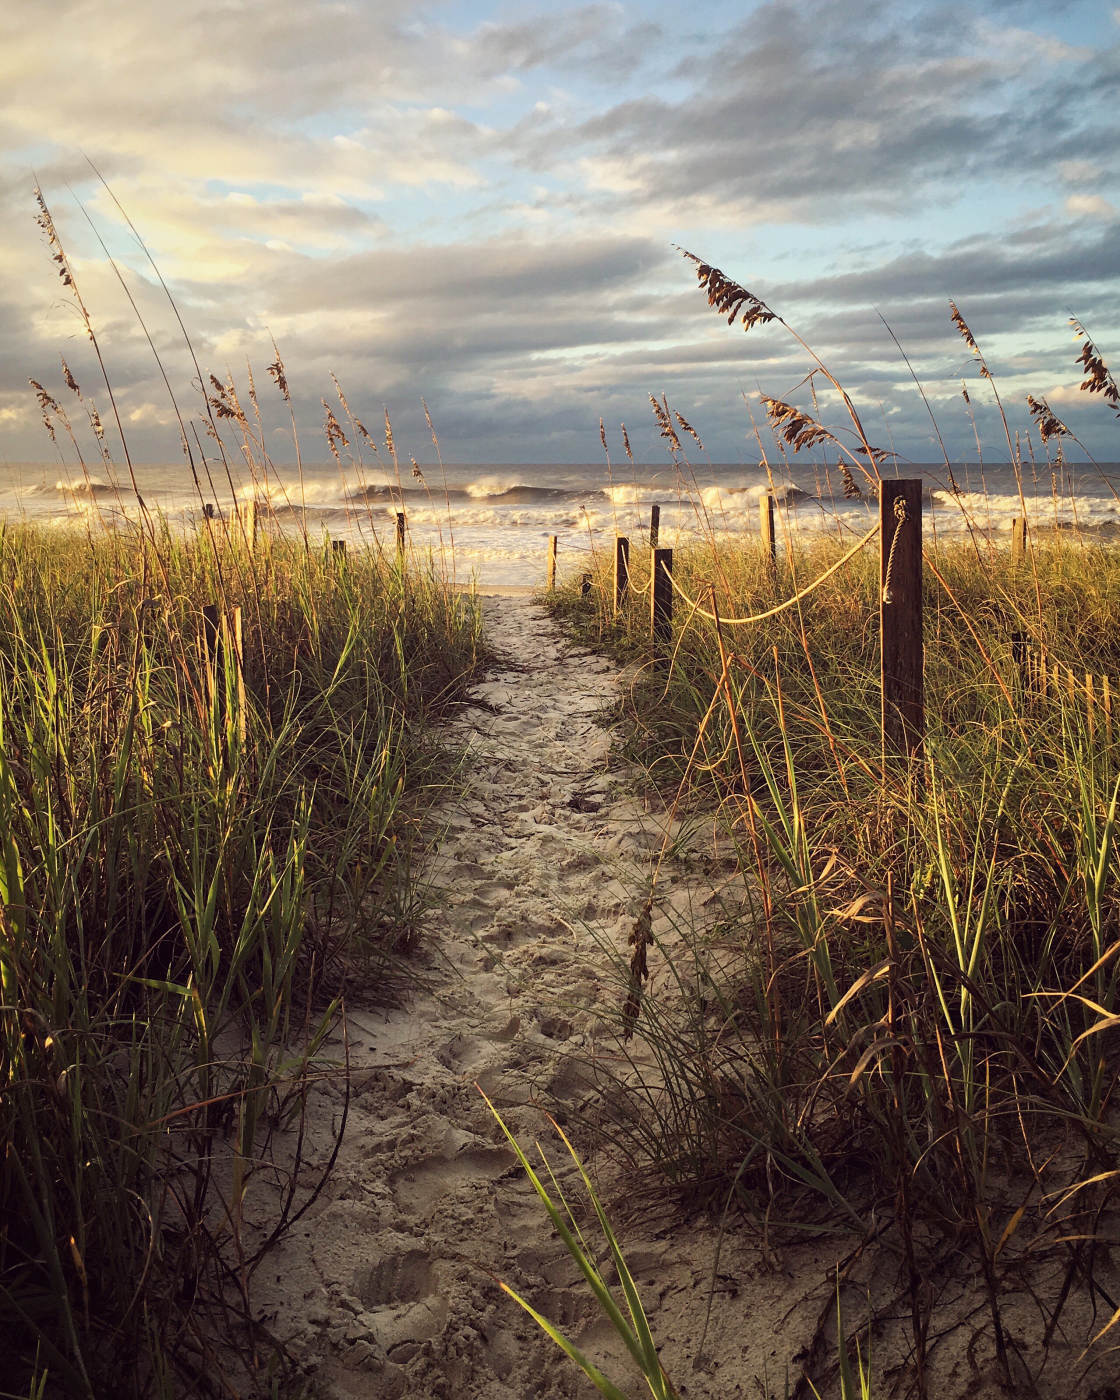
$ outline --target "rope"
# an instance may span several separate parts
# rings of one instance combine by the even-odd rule
[[[893,513],[896,524],[892,537],[886,564],[882,594],[882,601],[886,604],[890,604],[893,600],[890,586],[895,552],[901,532],[902,527],[908,519],[905,500],[903,496],[896,496],[893,503]]]
[[[703,608],[684,591],[671,574],[667,574],[673,588],[697,614],[723,625],[745,625],[757,623],[777,615],[798,603],[821,585],[861,551],[878,533],[880,527],[877,523],[853,547],[816,579],[784,602],[764,612],[745,617],[735,618],[719,617],[714,613]]]

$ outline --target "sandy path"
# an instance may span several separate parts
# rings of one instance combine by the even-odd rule
[[[566,1400],[598,1393],[493,1281],[497,1275],[531,1299],[635,1397],[646,1392],[600,1316],[474,1085],[483,1086],[525,1146],[541,1138],[554,1165],[563,1161],[540,1107],[585,1107],[594,1096],[589,1065],[613,1054],[609,1017],[621,996],[604,949],[624,950],[661,842],[661,820],[636,799],[632,775],[607,768],[611,739],[595,718],[617,692],[621,673],[611,662],[573,647],[528,597],[485,598],[486,633],[501,659],[451,727],[472,756],[467,791],[436,815],[444,834],[429,868],[432,908],[427,921],[425,985],[403,1009],[349,1009],[351,1114],[338,1164],[321,1199],[263,1264],[253,1286],[256,1311],[311,1378],[313,1396],[446,1400]],[[632,1218],[621,1207],[630,1187],[603,1160],[607,1191],[666,1366],[682,1400],[780,1397],[805,1363],[820,1380],[836,1356],[810,1347],[819,1318],[833,1314],[834,1260],[853,1246],[850,1237],[783,1247],[779,1258],[750,1226],[726,1235],[716,1262],[717,1221]],[[683,859],[660,871],[653,929],[663,936],[676,916],[695,926],[722,915],[708,863]],[[334,1142],[344,1094],[337,1075],[315,1092],[309,1113],[308,1185],[317,1179]],[[960,1346],[938,1353],[938,1394],[981,1397],[996,1393]],[[872,1262],[862,1283],[889,1297],[897,1286],[894,1263]],[[906,1357],[879,1342],[876,1372],[905,1377]]]
[[[486,598],[487,635],[502,658],[452,727],[472,754],[468,790],[437,816],[445,832],[429,874],[433,892],[426,939],[439,953],[425,972],[429,986],[401,1010],[349,1011],[353,1098],[343,1151],[325,1197],[263,1268],[256,1296],[272,1326],[331,1396],[569,1397],[597,1392],[495,1285],[491,1272],[521,1290],[594,1349],[611,1344],[532,1192],[474,1086],[481,1083],[524,1143],[549,1131],[533,1095],[565,1099],[586,1093],[586,1081],[573,1060],[592,1054],[599,997],[618,993],[601,986],[602,951],[589,929],[623,947],[635,915],[632,888],[658,839],[654,825],[635,820],[635,805],[609,807],[620,777],[606,771],[610,739],[594,718],[617,692],[618,669],[607,660],[574,649],[529,598]],[[651,1242],[636,1261],[653,1267],[666,1246]]]

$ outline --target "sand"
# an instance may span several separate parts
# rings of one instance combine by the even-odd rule
[[[667,822],[638,797],[634,775],[611,763],[611,735],[597,720],[624,680],[615,664],[574,648],[529,597],[485,597],[486,631],[502,658],[450,727],[449,739],[469,746],[467,790],[436,813],[440,839],[426,874],[430,904],[418,973],[424,984],[398,1009],[377,1008],[373,989],[356,988],[347,1001],[352,1093],[348,1126],[334,1172],[315,1206],[265,1261],[253,1284],[256,1313],[324,1396],[559,1400],[598,1392],[497,1286],[499,1277],[529,1297],[634,1396],[645,1393],[558,1240],[475,1086],[481,1084],[526,1147],[539,1138],[557,1164],[564,1155],[546,1123],[545,1106],[578,1124],[603,1106],[594,1068],[619,1069],[614,1034],[620,987],[610,961],[623,955]],[[820,1319],[831,1314],[834,1262],[853,1247],[851,1237],[829,1236],[777,1254],[748,1226],[727,1233],[717,1261],[718,1221],[628,1210],[638,1186],[608,1152],[591,1158],[648,1307],[666,1370],[685,1400],[780,1396],[808,1362],[818,1377],[836,1359],[831,1347],[810,1351]],[[341,1113],[344,1086],[336,1073],[311,1098],[307,1181],[326,1162]],[[658,911],[711,909],[711,884],[684,862],[660,874]],[[987,1394],[982,1365],[961,1348],[940,1358],[938,1394]],[[897,1261],[885,1260],[864,1277],[880,1300],[895,1293]]]

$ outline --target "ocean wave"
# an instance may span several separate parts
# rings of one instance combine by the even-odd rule
[[[65,480],[60,478],[56,480],[54,488],[56,492],[64,493],[75,496],[90,496],[116,492],[118,488],[114,484],[96,476],[89,476],[78,480]]]

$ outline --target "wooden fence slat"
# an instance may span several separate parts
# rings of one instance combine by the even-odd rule
[[[547,587],[549,592],[555,591],[556,582],[558,536],[552,535],[549,539],[547,569]]]
[[[658,548],[659,542],[660,505],[656,503],[651,505],[650,518],[649,543],[651,551]]]

